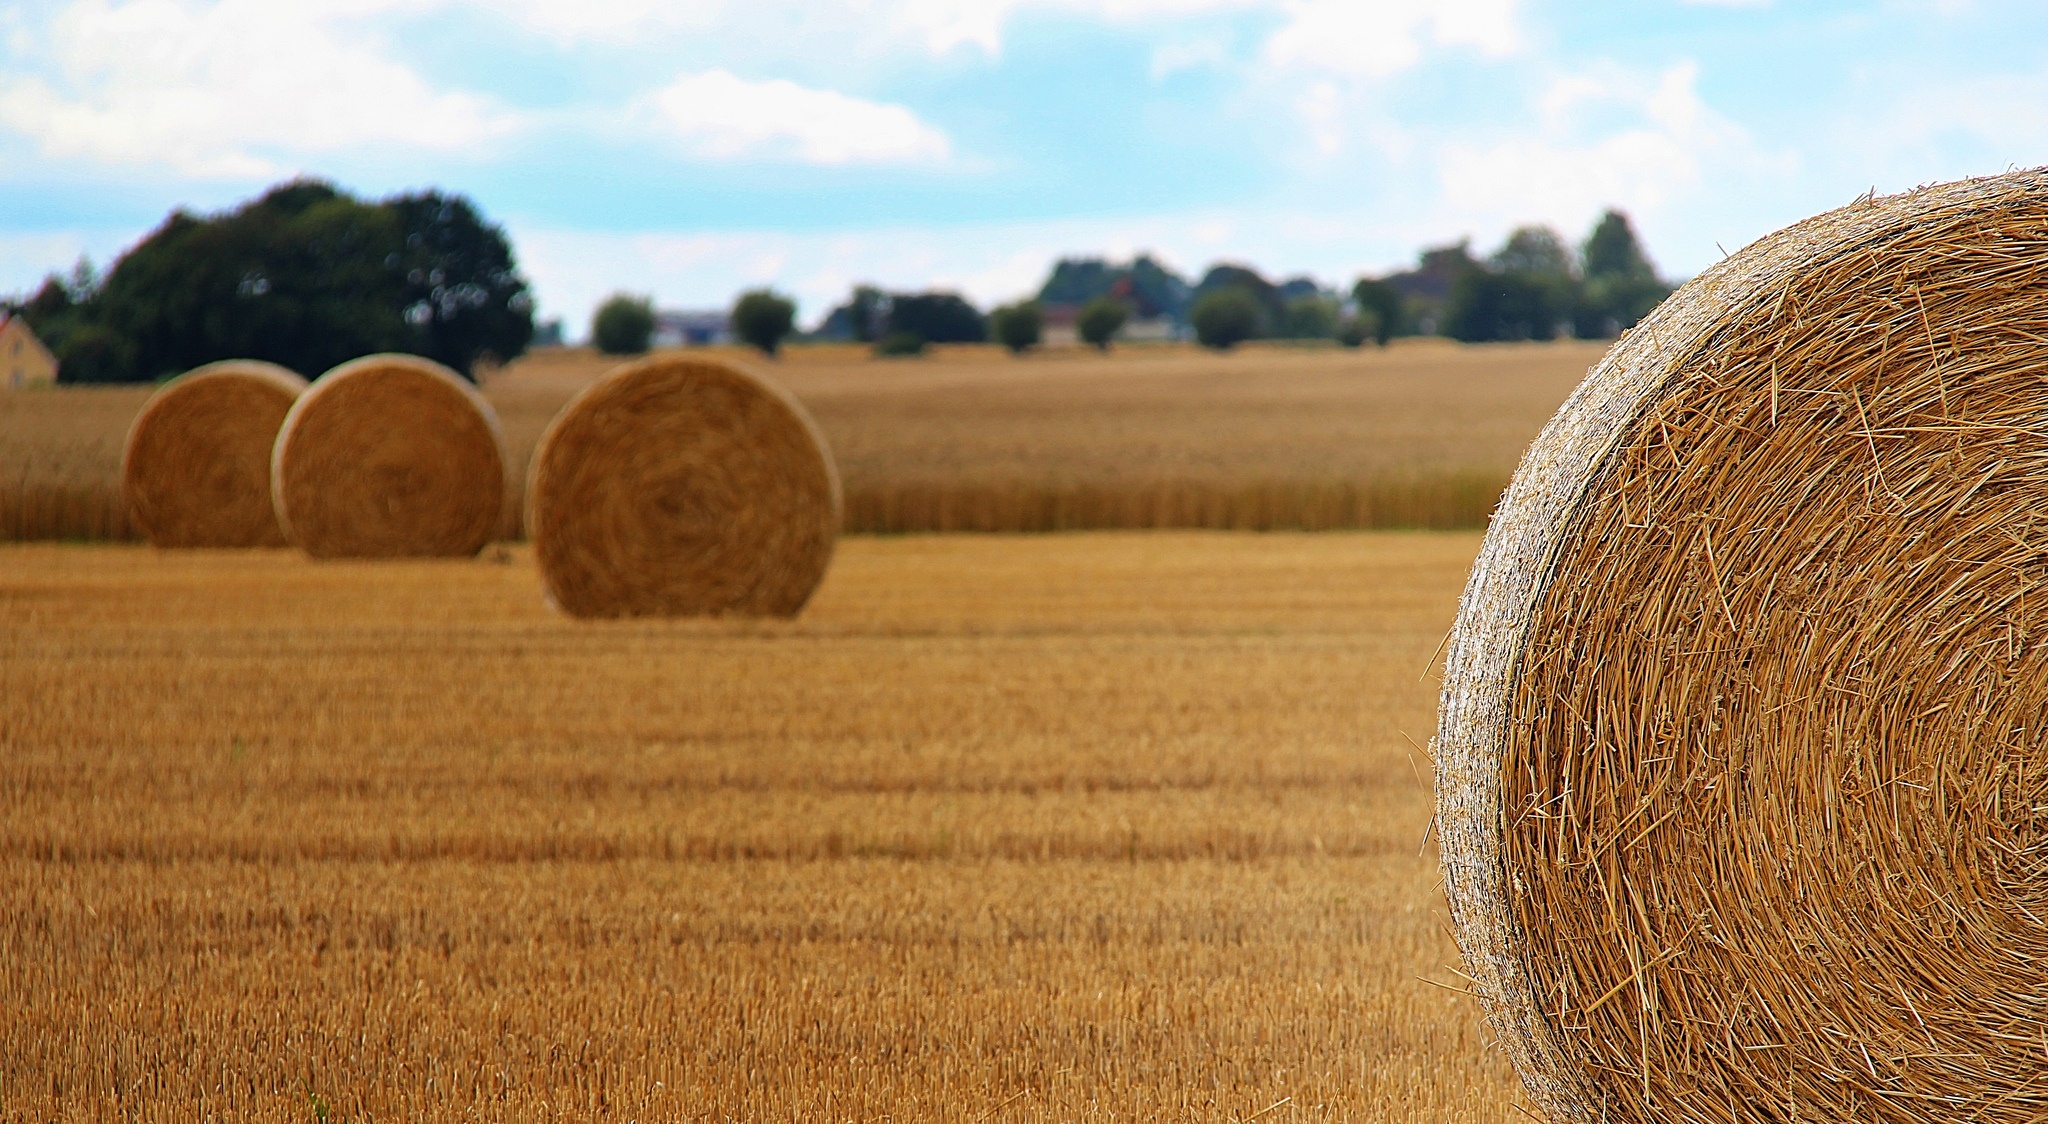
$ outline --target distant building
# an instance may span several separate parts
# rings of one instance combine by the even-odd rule
[[[15,390],[36,383],[55,383],[60,365],[55,357],[38,339],[22,317],[0,314],[0,386]]]
[[[1047,347],[1075,346],[1081,343],[1076,322],[1083,304],[1065,302],[1041,302],[1043,319],[1042,342]],[[1129,318],[1114,338],[1122,342],[1158,342],[1189,338],[1184,325],[1165,315],[1141,316]]]
[[[657,310],[650,343],[652,347],[666,348],[728,344],[734,341],[728,309],[709,310]]]

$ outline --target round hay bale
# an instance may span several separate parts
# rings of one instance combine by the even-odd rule
[[[842,517],[840,484],[830,453],[806,410],[783,390],[730,366],[686,357],[656,356],[620,366],[577,395],[552,422],[535,451],[527,491],[527,522],[546,595],[557,608],[574,616],[793,615],[806,603],[827,570]]]
[[[151,545],[163,548],[221,548],[276,547],[287,545],[271,502],[270,461],[275,439],[288,411],[308,385],[302,377],[279,365],[251,360],[229,360],[204,365],[167,382],[153,394],[129,427],[122,454],[122,485],[133,517]]]
[[[459,557],[473,555],[495,536],[508,492],[507,455],[495,411],[464,379],[437,363],[411,355],[381,354],[341,364],[320,377],[293,406],[280,431],[273,451],[271,481],[277,517],[289,539],[315,558]]]
[[[2048,1115],[2048,558],[2048,173],[2036,170],[1863,201],[1766,237],[1695,278],[1613,348],[1534,443],[1503,500],[1468,583],[1450,646],[1436,751],[1439,824],[1450,903],[1469,976],[1530,1094],[1554,1119],[1576,1121],[2032,1121]]]

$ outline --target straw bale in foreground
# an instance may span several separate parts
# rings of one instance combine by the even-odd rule
[[[270,462],[274,441],[288,411],[307,386],[305,379],[282,366],[253,360],[229,360],[204,365],[167,382],[152,395],[130,426],[122,452],[122,485],[133,518],[151,544],[165,548],[279,547],[286,544],[271,501]]]
[[[1451,644],[1437,746],[1439,818],[1450,901],[1467,969],[1532,1096],[1556,1119],[1587,1122],[1820,1120],[2020,1122],[2048,1118],[2048,527],[2048,173],[2036,170],[1862,201],[1767,237],[1697,277],[1615,347],[1536,441],[1508,491],[1473,571]]]
[[[587,617],[718,615],[792,615],[800,610],[825,575],[841,520],[841,495],[836,471],[823,439],[800,404],[777,387],[730,366],[679,356],[657,356],[620,366],[572,400],[550,426],[536,450],[527,491],[527,524],[548,600],[568,614]]]
[[[445,367],[417,356],[386,354],[367,357],[339,365],[316,381],[291,409],[278,436],[272,459],[272,492],[278,518],[290,540],[315,558],[366,558],[473,555],[495,536],[508,492],[507,453],[493,408],[466,382]]]

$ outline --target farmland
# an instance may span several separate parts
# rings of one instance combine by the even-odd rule
[[[1131,346],[1105,354],[1059,348],[1016,360],[985,346],[953,348],[919,360],[875,360],[853,347],[794,347],[772,365],[734,350],[723,356],[761,368],[796,393],[823,428],[842,471],[850,531],[1036,530],[1121,527],[1324,528],[1404,526],[1464,528],[1481,526],[1521,451],[1601,352],[1601,345],[1577,343],[1471,346],[1415,339],[1382,351],[1253,346],[1223,356],[1178,346]],[[148,388],[68,388],[0,395],[0,538],[132,538],[118,486],[121,441]],[[486,393],[500,413],[515,462],[523,465],[549,419],[566,399],[609,367],[612,361],[579,348],[535,352],[485,380]]]
[[[0,550],[0,1008],[0,1105],[27,1118],[103,1117],[784,1119],[1503,1121],[1514,1117],[1512,1073],[1485,1044],[1475,1005],[1430,981],[1457,983],[1428,830],[1432,662],[1478,539],[1470,533],[1154,534],[849,538],[815,603],[795,622],[573,622],[548,613],[523,546],[460,562],[310,563],[289,552],[166,553],[128,546],[13,545]]]

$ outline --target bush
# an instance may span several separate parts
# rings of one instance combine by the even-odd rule
[[[1288,302],[1285,306],[1281,337],[1302,340],[1328,339],[1336,337],[1339,327],[1340,311],[1335,302],[1320,296],[1303,296]]]
[[[1378,346],[1385,347],[1391,337],[1402,331],[1402,299],[1399,291],[1386,281],[1362,277],[1353,287],[1352,296],[1358,311],[1357,318],[1362,319],[1370,312],[1373,327],[1371,338]]]
[[[1384,348],[1386,339],[1379,315],[1371,309],[1362,308],[1352,316],[1346,319],[1337,334],[1338,341],[1347,348],[1358,348],[1368,341],[1374,341]]]
[[[731,314],[732,329],[739,339],[772,357],[777,354],[782,340],[793,332],[796,307],[793,302],[768,288],[742,293]]]
[[[601,352],[612,355],[632,355],[647,352],[654,325],[654,314],[650,298],[618,293],[605,300],[596,311],[592,324],[592,340]]]
[[[889,299],[888,328],[891,333],[913,333],[931,343],[978,343],[988,340],[987,324],[982,314],[958,294],[949,292],[931,292],[918,294],[894,294]]]
[[[1083,341],[1103,351],[1107,351],[1116,333],[1123,327],[1129,316],[1129,309],[1121,301],[1105,296],[1090,301],[1079,310],[1076,322],[1077,333]]]
[[[1211,349],[1226,350],[1258,335],[1261,312],[1260,302],[1253,294],[1238,286],[1227,286],[1209,292],[1196,301],[1190,316],[1199,343]]]
[[[920,333],[905,331],[894,331],[883,337],[874,347],[874,353],[879,356],[888,357],[905,357],[922,355],[927,345],[926,339]]]
[[[1026,300],[997,307],[990,315],[990,325],[995,339],[1015,355],[1041,343],[1043,326],[1043,313],[1040,304],[1034,300]]]

